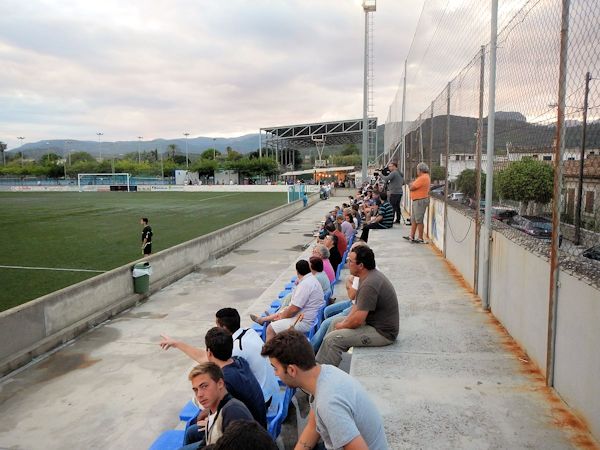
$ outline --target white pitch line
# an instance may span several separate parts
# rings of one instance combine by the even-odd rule
[[[241,192],[236,192],[234,193],[228,194],[205,198],[206,199],[204,199],[199,200],[195,203],[200,202],[215,199],[227,197],[241,194]]]
[[[43,267],[34,267],[20,266],[0,265],[0,268],[16,269],[39,270],[65,271],[84,272],[103,273],[107,271],[96,270],[84,269],[57,268]]]

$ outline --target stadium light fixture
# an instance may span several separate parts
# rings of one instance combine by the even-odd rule
[[[96,135],[98,136],[99,154],[99,158],[101,162],[102,160],[102,150],[100,141],[100,137],[104,135],[103,134],[102,132],[97,132]]]
[[[186,132],[182,134],[185,136],[186,152],[186,169],[189,169],[189,165],[188,148],[188,137],[190,133]]]
[[[26,138],[22,136],[18,136],[17,139],[21,142],[20,146],[24,145],[23,144],[23,140]],[[22,148],[20,152],[21,156],[21,168],[23,165],[23,152]]]

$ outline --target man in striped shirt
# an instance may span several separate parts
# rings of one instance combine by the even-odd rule
[[[381,204],[378,209],[377,214],[368,224],[364,224],[360,238],[363,241],[367,243],[370,229],[387,229],[392,228],[394,219],[394,211],[392,205],[388,202],[386,193],[381,191],[380,196]]]

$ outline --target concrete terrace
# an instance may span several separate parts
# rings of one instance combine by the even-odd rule
[[[176,349],[164,352],[157,346],[162,332],[202,347],[204,332],[214,325],[214,312],[222,306],[234,306],[241,312],[245,326],[249,324],[248,313],[262,311],[293,274],[293,263],[306,252],[316,223],[341,197],[319,203],[170,286],[151,296],[149,300],[91,331],[47,357],[7,377],[0,381],[0,448],[27,449],[101,448],[106,449],[145,449],[162,431],[176,427],[178,410],[191,396],[186,372],[194,363]],[[543,380],[489,314],[482,311],[478,303],[432,247],[408,243],[400,237],[408,232],[404,226],[390,230],[371,232],[369,245],[374,249],[378,267],[393,281],[399,295],[401,320],[400,335],[396,345],[377,349],[354,349],[350,371],[368,388],[385,418],[389,443],[393,449],[531,449],[593,448],[594,443],[557,397],[544,387]]]

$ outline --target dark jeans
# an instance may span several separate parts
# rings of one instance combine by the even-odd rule
[[[402,196],[402,194],[390,194],[389,197],[389,201],[395,213],[395,221],[399,224],[402,218],[400,207]]]
[[[360,237],[361,241],[367,242],[368,240],[369,230],[372,229],[389,229],[379,224],[381,223],[375,222],[377,223],[366,224],[363,226],[362,233]]]

